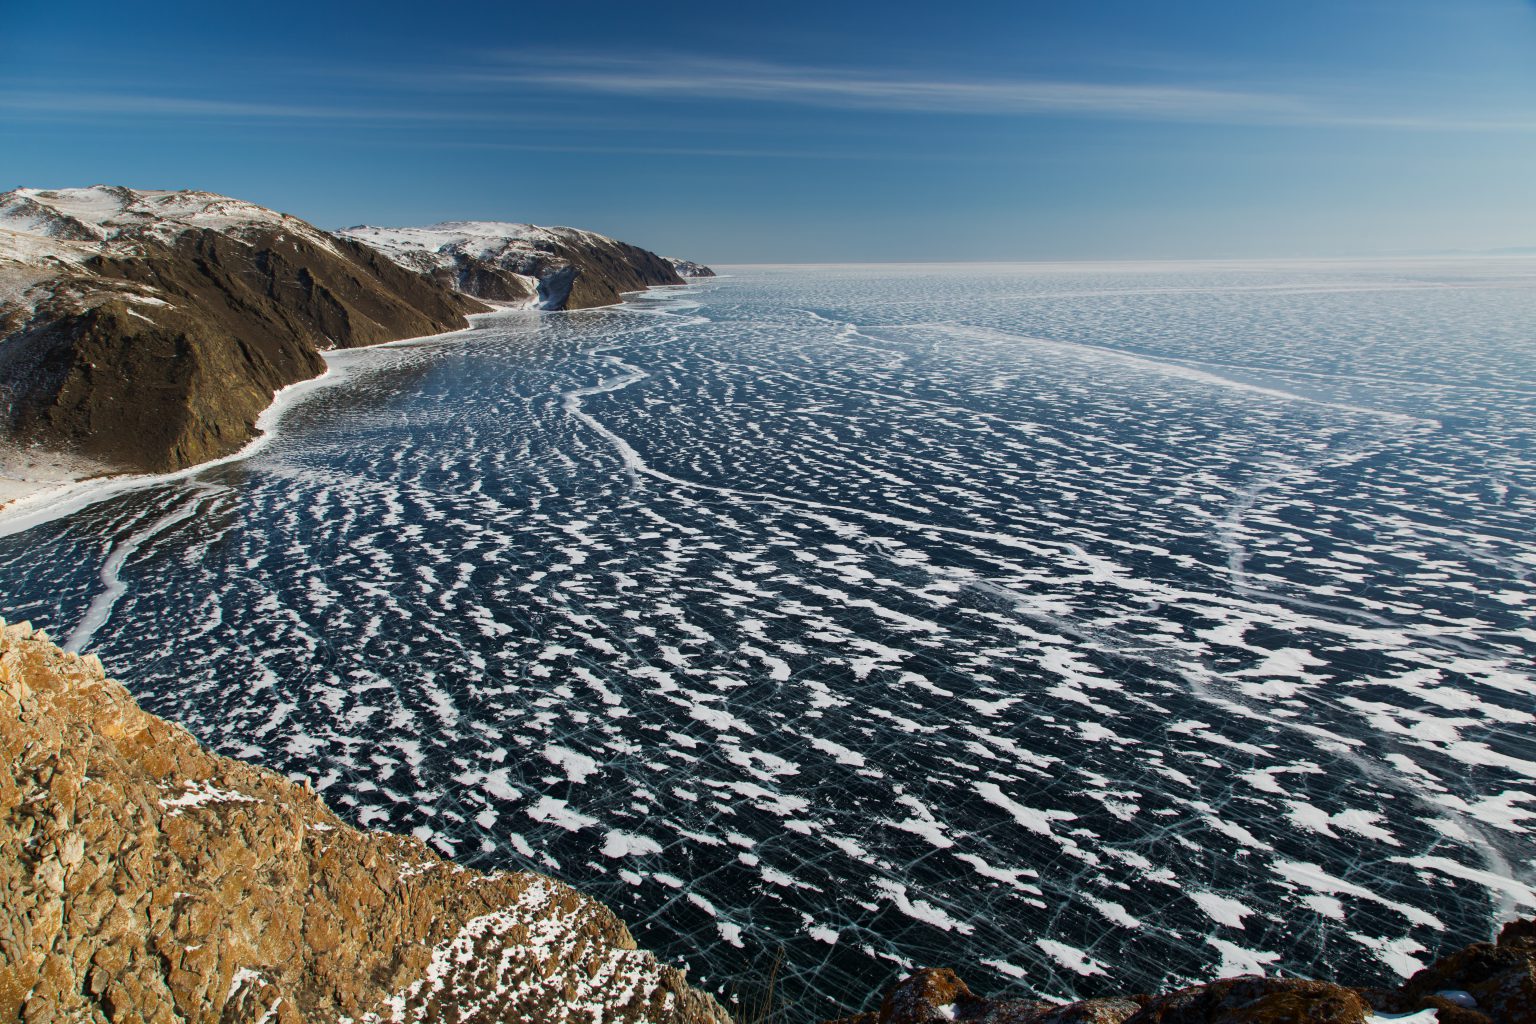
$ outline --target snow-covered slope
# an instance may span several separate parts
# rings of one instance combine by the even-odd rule
[[[654,253],[598,234],[571,228],[470,221],[400,229],[360,227],[333,234],[292,216],[241,200],[208,192],[148,190],[101,185],[70,189],[21,188],[0,194],[0,443],[17,442],[130,469],[172,470],[227,453],[253,437],[257,417],[276,389],[323,371],[321,351],[431,334],[466,326],[465,313],[487,310],[483,301],[558,310],[610,305],[647,286],[684,284],[669,262]]]
[[[211,193],[138,190],[111,185],[76,189],[17,189],[0,195],[0,438],[132,469],[174,469],[229,452],[253,436],[255,420],[276,389],[323,371],[322,350],[424,335],[465,326],[464,313],[487,308],[418,273],[407,271],[368,246],[333,235],[301,220],[248,202]]]
[[[475,261],[499,267],[517,279],[526,291],[523,295],[496,296],[495,301],[539,307],[538,280],[534,265],[539,252],[534,243],[556,241],[554,231],[570,229],[546,229],[528,224],[458,221],[422,227],[389,228],[364,225],[342,229],[340,233],[373,247],[401,266],[424,273],[440,271],[453,275],[465,261]]]
[[[456,253],[491,259],[515,252],[536,252],[539,244],[558,244],[576,242],[591,244],[616,243],[613,239],[592,232],[566,227],[545,227],[521,223],[485,221],[448,221],[424,227],[385,228],[366,225],[343,229],[340,233],[356,238],[381,250],[404,265],[411,265],[423,254],[430,254],[437,265],[448,266]]]
[[[11,318],[34,313],[38,303],[56,295],[37,286],[83,266],[93,255],[132,258],[144,254],[146,243],[172,244],[189,232],[212,231],[236,240],[259,235],[286,234],[338,256],[335,240],[330,235],[301,220],[252,203],[212,193],[196,191],[136,190],[120,186],[97,185],[83,188],[57,189],[20,188],[0,194],[0,305],[12,305]],[[153,289],[120,289],[139,294],[154,295]]]
[[[334,252],[334,241],[328,234],[299,219],[246,201],[202,191],[137,190],[119,186],[98,185],[82,188],[52,190],[21,188],[0,195],[0,229],[31,237],[42,248],[57,252],[62,258],[72,259],[89,252],[131,252],[134,245],[148,239],[169,244],[188,231],[206,230],[237,237],[254,232],[285,231]]]
[[[708,266],[689,260],[673,257],[665,257],[679,275],[684,278],[703,278],[716,276],[714,271]]]
[[[618,302],[623,292],[659,285],[683,284],[671,262],[651,252],[593,232],[567,227],[545,227],[522,223],[477,221],[450,221],[423,227],[386,228],[366,225],[343,229],[340,234],[373,247],[401,266],[433,275],[458,290],[484,300],[554,310],[606,305]]]

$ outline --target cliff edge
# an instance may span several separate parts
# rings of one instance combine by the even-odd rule
[[[684,278],[706,278],[716,276],[715,271],[709,267],[693,261],[672,257],[666,257],[667,261],[671,264],[678,275]]]
[[[255,422],[279,388],[324,372],[323,349],[360,346],[468,327],[465,314],[490,308],[404,270],[365,245],[336,238],[305,222],[249,203],[203,192],[157,192],[97,186],[63,190],[18,189],[0,195],[0,420],[12,440],[134,471],[171,471],[231,453],[255,436]]]
[[[214,193],[97,187],[58,190],[18,189],[0,194],[0,439],[10,447],[58,454],[105,470],[172,471],[232,453],[256,436],[256,420],[278,389],[324,372],[323,351],[436,334],[468,327],[467,313],[490,311],[492,302],[568,310],[619,303],[624,292],[684,283],[671,262],[644,249],[578,229],[466,222],[411,229],[356,229],[332,234],[290,215]]]
[[[624,293],[685,282],[674,262],[644,249],[592,232],[568,227],[548,227],[506,222],[452,221],[425,227],[392,228],[361,226],[343,229],[339,234],[374,248],[402,267],[421,273],[447,287],[480,300],[519,304],[545,310],[573,310],[618,304]]]
[[[681,972],[638,950],[624,925],[609,910],[557,881],[532,873],[481,874],[446,862],[414,838],[358,831],[334,816],[314,793],[269,771],[210,753],[181,728],[140,710],[121,684],[105,678],[98,659],[65,653],[29,626],[0,624],[0,748],[11,769],[0,782],[0,1020],[276,1022],[335,1021],[492,1021],[726,1023],[728,1018],[712,998],[688,987]]]

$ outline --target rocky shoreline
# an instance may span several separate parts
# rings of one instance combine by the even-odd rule
[[[467,315],[509,304],[570,311],[614,304],[628,291],[685,283],[670,261],[635,246],[578,229],[492,223],[419,229],[358,228],[332,234],[294,217],[225,196],[199,192],[155,192],[99,185],[88,189],[18,189],[0,195],[0,440],[25,453],[60,453],[117,471],[160,473],[185,468],[236,452],[257,434],[256,421],[278,389],[323,373],[323,351],[432,335],[468,327]]]

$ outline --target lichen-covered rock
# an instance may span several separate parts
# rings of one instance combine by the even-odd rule
[[[952,971],[945,969],[928,969],[916,973],[891,990],[885,997],[878,1018],[880,1024],[928,1024],[935,1021],[954,1020],[968,1015],[967,1011],[975,1004],[982,1003]]]
[[[1404,987],[1404,993],[1411,997],[1427,996],[1441,990],[1454,990],[1471,991],[1509,972],[1528,969],[1536,951],[1526,947],[1498,945],[1491,943],[1475,943],[1440,960],[1412,976]]]
[[[298,1024],[311,1021],[645,1021],[723,1024],[728,1018],[711,998],[689,988],[680,972],[637,950],[626,928],[605,908],[558,882],[532,873],[480,874],[446,862],[413,838],[357,831],[336,818],[314,793],[271,772],[212,754],[181,728],[143,712],[121,685],[104,677],[98,659],[66,654],[23,624],[0,629],[0,750],[11,770],[0,775],[0,1022],[49,1020]]]
[[[1115,997],[1082,1000],[1051,1009],[1035,1018],[1032,1024],[1121,1024],[1141,1010],[1144,1003],[1133,998]]]
[[[979,1024],[1031,1024],[1049,1014],[1071,1009],[1040,1000],[991,1000],[976,996],[953,971],[946,969],[925,969],[910,976],[887,992],[878,1013],[871,1012],[847,1018],[837,1024],[939,1024],[954,1021],[967,1021]],[[1062,1017],[1063,1022],[1090,1024],[1092,1016],[1074,1017]]]
[[[1517,919],[1504,924],[1497,939],[1497,944],[1502,947],[1536,949],[1536,919]]]

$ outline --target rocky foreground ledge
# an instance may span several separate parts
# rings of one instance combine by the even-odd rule
[[[1328,982],[1279,977],[1244,977],[1220,980],[1156,995],[1139,994],[1058,1004],[1027,998],[986,998],[975,995],[950,969],[928,969],[912,975],[886,994],[880,1008],[826,1024],[948,1024],[958,1021],[980,1024],[1393,1024],[1536,1024],[1536,920],[1517,920],[1504,926],[1496,943],[1474,943],[1435,962],[1395,989],[1355,988]]]
[[[0,775],[0,1021],[103,1021],[295,1024],[308,1021],[489,1021],[726,1023],[729,1019],[712,998],[688,987],[681,972],[638,950],[624,925],[606,908],[553,879],[530,873],[483,874],[447,863],[417,839],[355,830],[333,815],[313,792],[264,769],[212,754],[185,730],[142,711],[121,684],[105,678],[99,659],[63,653],[41,632],[0,621],[0,750],[11,770]]]
[[[218,1022],[222,1024],[299,1024],[303,1022],[550,1022],[554,1024],[733,1024],[714,998],[688,987],[682,972],[637,949],[625,926],[609,910],[558,881],[530,872],[483,874],[448,863],[415,838],[356,830],[337,818],[311,790],[267,770],[207,752],[187,731],[141,710],[121,684],[106,678],[98,659],[62,652],[41,631],[0,621],[0,750],[11,769],[0,777],[0,1021]],[[1506,924],[1496,943],[1476,943],[1437,961],[1396,989],[1353,988],[1327,982],[1255,977],[1222,980],[1165,993],[1053,1003],[1030,998],[982,998],[946,968],[920,971],[892,989],[877,1009],[832,1024],[1389,1024],[1536,1024],[1536,920]]]

